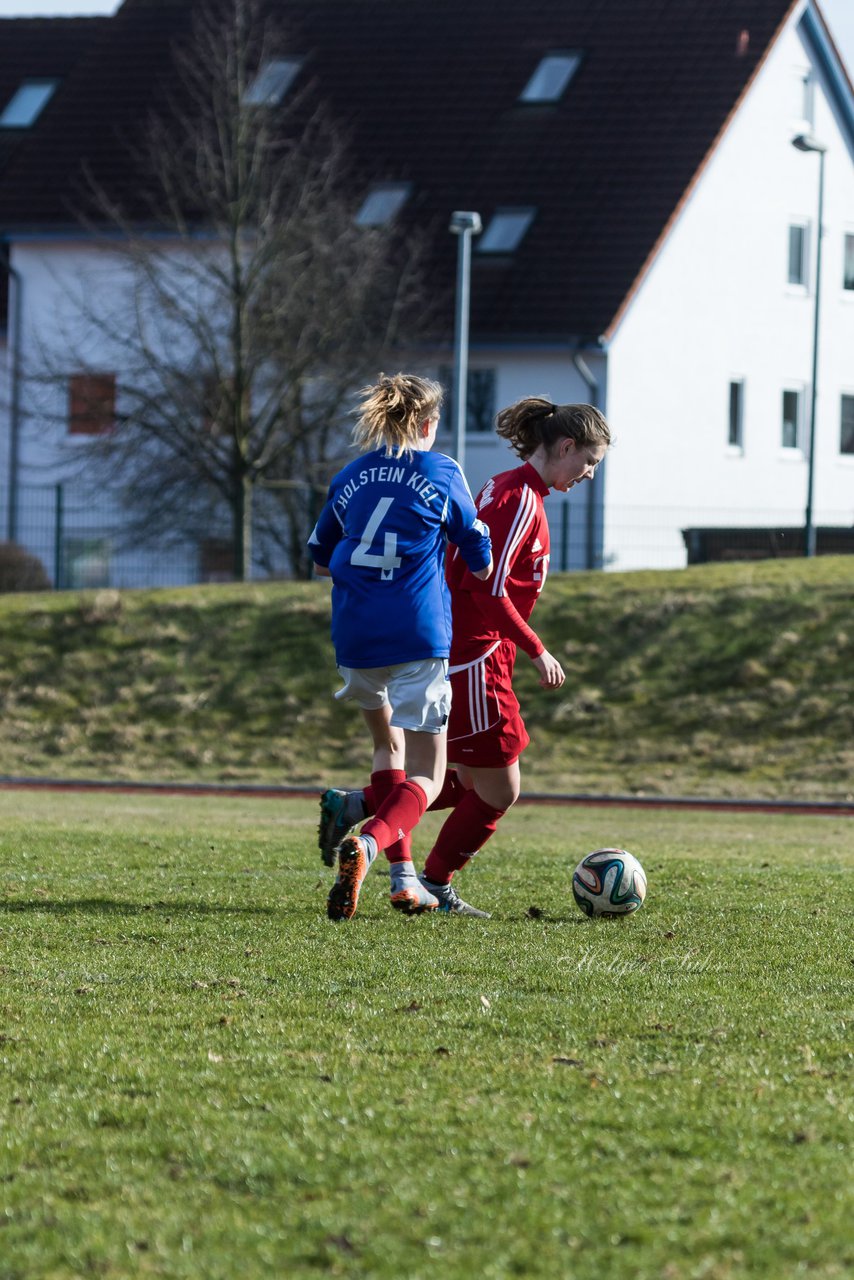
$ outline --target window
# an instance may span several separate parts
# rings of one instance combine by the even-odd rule
[[[807,71],[801,78],[801,118],[813,126],[814,122],[815,82],[811,72]]]
[[[513,252],[521,242],[534,217],[536,210],[532,208],[505,208],[496,210],[487,228],[477,242],[477,252],[484,254],[497,254]]]
[[[466,415],[466,433],[486,434],[494,429],[495,412],[496,374],[493,368],[469,368],[467,380]],[[448,430],[453,430],[454,424],[452,420],[455,388],[454,369],[450,366],[442,366],[439,370],[439,380],[447,392],[443,410],[444,424]]]
[[[784,449],[800,449],[801,439],[802,392],[793,390],[784,390],[782,400],[782,438],[781,442]]]
[[[854,394],[842,394],[841,398],[840,433],[840,453],[846,455],[854,455]]]
[[[64,588],[73,590],[98,588],[110,586],[110,570],[111,548],[110,540],[104,536],[65,536],[62,547],[62,584]]]
[[[234,543],[224,538],[212,537],[201,541],[199,545],[199,581],[204,582],[222,583],[234,581]]]
[[[733,447],[743,448],[743,417],[744,395],[744,383],[741,379],[729,382],[729,409],[728,444]]]
[[[807,229],[805,224],[791,224],[788,230],[788,283],[790,284],[806,286],[806,235]]]
[[[559,101],[581,62],[581,54],[568,52],[560,53],[556,52],[545,56],[541,61],[520,95],[520,101],[530,103],[545,103]]]
[[[377,184],[369,192],[355,217],[356,225],[364,227],[376,227],[386,225],[399,213],[409,196],[411,189],[409,184]]]
[[[33,125],[52,96],[59,82],[55,80],[28,80],[23,82],[8,103],[0,116],[0,128],[28,128]]]
[[[270,59],[261,66],[245,93],[244,100],[245,104],[253,106],[275,106],[280,103],[301,69],[302,58]]]
[[[843,288],[847,291],[854,291],[854,233],[846,233],[844,237],[844,256],[843,279]]]
[[[116,378],[114,374],[87,374],[72,375],[69,382],[69,434],[91,436],[109,434],[115,427]]]

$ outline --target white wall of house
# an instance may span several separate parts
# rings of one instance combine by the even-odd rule
[[[819,157],[794,150],[791,137],[809,130],[827,144],[815,470],[815,523],[851,524],[854,519],[854,457],[840,454],[840,401],[854,385],[854,292],[842,288],[844,234],[854,220],[854,163],[819,77],[815,90],[813,123],[802,117],[802,80],[811,62],[794,18],[782,33],[702,175],[617,330],[608,355],[608,417],[618,440],[608,464],[605,555],[614,568],[685,564],[685,548],[679,531],[683,526],[802,523],[806,501]],[[807,225],[807,286],[788,285],[788,227],[795,221]],[[782,448],[782,398],[784,389],[800,390],[803,415],[799,448]],[[743,448],[728,445],[729,383],[744,381]],[[633,531],[641,507],[669,514],[650,514],[647,540]]]
[[[126,519],[120,496],[108,484],[94,483],[93,462],[85,455],[92,439],[69,433],[69,377],[84,370],[117,375],[117,407],[121,410],[121,381],[127,369],[129,347],[121,340],[128,327],[130,298],[146,305],[133,290],[134,274],[125,256],[106,245],[73,235],[20,239],[13,246],[12,263],[22,285],[21,333],[8,335],[10,346],[19,340],[22,371],[19,462],[18,540],[40,558],[52,580],[75,586],[181,585],[199,580],[201,547],[187,541],[167,546],[130,544],[120,533]],[[150,344],[168,351],[174,360],[181,340],[151,311]],[[181,251],[162,239],[157,246],[174,260],[175,280],[181,280]],[[228,523],[210,534],[228,538]],[[8,434],[9,414],[5,408],[1,416]],[[192,278],[185,273],[186,289],[193,287]],[[0,440],[4,458],[8,457],[8,445]],[[5,511],[8,487],[4,485],[3,507]]]
[[[124,514],[120,500],[105,486],[92,486],[91,468],[82,455],[90,440],[69,433],[69,376],[85,369],[118,374],[122,366],[119,314],[115,326],[96,333],[80,318],[88,307],[107,318],[124,304],[129,276],[120,256],[81,237],[69,236],[20,238],[13,245],[11,261],[21,283],[21,332],[9,331],[9,348],[18,342],[21,373],[18,488],[18,541],[40,559],[53,583],[74,586],[181,584],[198,580],[198,549],[190,546],[164,555],[129,544],[119,536]],[[9,412],[4,407],[4,427],[8,438]],[[8,500],[8,484],[4,484],[4,511]]]
[[[84,443],[68,435],[68,389],[61,376],[81,370],[84,361],[105,372],[115,371],[121,353],[102,335],[86,337],[80,307],[95,306],[105,314],[117,305],[123,290],[122,267],[119,258],[78,239],[21,239],[13,245],[12,262],[21,280],[21,334],[9,338],[18,341],[23,375],[21,406],[20,480],[23,485],[52,483],[75,472],[75,447]]]
[[[552,570],[587,567],[591,527],[604,500],[604,564],[617,569],[681,566],[687,560],[681,530],[688,526],[802,524],[805,508],[814,303],[819,157],[794,150],[791,138],[810,130],[827,144],[815,470],[815,523],[850,525],[854,519],[854,455],[840,454],[840,397],[854,394],[854,290],[842,289],[844,236],[854,234],[854,161],[817,69],[812,121],[803,116],[803,79],[812,66],[796,13],[786,26],[677,217],[604,353],[585,356],[616,439],[595,483],[546,500],[552,532]],[[81,238],[17,240],[11,259],[23,282],[22,358],[26,368],[36,367],[48,351],[72,373],[79,336],[73,299],[82,287],[89,302],[109,310],[123,293],[121,260]],[[67,432],[67,389],[60,384],[48,392],[23,389],[20,484],[44,490],[27,515],[22,488],[21,538],[51,566],[53,539],[52,486],[73,472],[75,441]],[[470,367],[495,370],[495,409],[531,394],[545,394],[562,403],[594,399],[569,350],[475,347]],[[492,434],[468,433],[465,471],[475,493],[490,475],[518,463],[512,451]],[[806,226],[807,277],[804,286],[787,283],[789,227]],[[798,448],[782,447],[782,401],[786,390],[799,391],[802,417]],[[111,560],[110,581],[117,586],[150,581],[150,567],[118,554]],[[744,383],[743,443],[728,444],[730,382]],[[198,573],[198,548],[187,548],[163,567],[170,582],[193,581]],[[78,509],[67,532],[80,540],[114,518],[91,506]],[[84,352],[89,364],[120,373],[122,353],[105,337]],[[0,445],[3,467],[8,456],[8,358],[7,351]],[[450,403],[437,446],[452,453]],[[436,355],[433,371],[450,360],[447,352]]]
[[[558,403],[589,403],[595,394],[577,367],[569,349],[551,352],[477,348],[471,352],[470,365],[471,369],[490,369],[495,371],[495,412],[531,394],[546,396]],[[593,483],[581,486],[567,495],[552,493],[544,501],[551,529],[551,572],[588,567],[588,504],[602,502],[602,481],[598,477]],[[472,491],[475,495],[489,477],[520,464],[519,458],[507,444],[491,432],[468,432],[466,439],[465,470]],[[446,404],[436,447],[453,455],[453,405]],[[586,355],[585,359],[591,375],[598,383],[605,379],[604,357]]]

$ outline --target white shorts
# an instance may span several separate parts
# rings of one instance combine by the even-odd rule
[[[376,710],[390,703],[392,710],[390,724],[401,729],[438,734],[446,729],[451,704],[451,692],[447,659],[432,658],[385,667],[362,669],[337,667],[345,684],[334,696],[337,700],[353,700],[363,710]]]

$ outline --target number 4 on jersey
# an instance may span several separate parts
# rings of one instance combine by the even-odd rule
[[[393,532],[384,532],[383,554],[372,553],[371,547],[383,520],[394,501],[392,497],[384,497],[377,503],[363,532],[361,541],[351,554],[351,563],[361,567],[379,568],[381,572],[381,580],[391,580],[395,569],[401,566],[402,560],[397,554],[397,535]]]

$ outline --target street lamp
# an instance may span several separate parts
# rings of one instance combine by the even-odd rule
[[[791,142],[798,151],[818,153],[819,157],[819,175],[816,262],[811,391],[808,457],[807,490],[804,537],[805,541],[804,553],[806,557],[816,556],[816,534],[813,517],[817,384],[817,372],[819,340],[820,295],[824,182],[824,159],[827,146],[810,134],[798,134]]]
[[[482,223],[478,211],[455,211],[451,216],[449,230],[459,237],[458,250],[455,324],[453,422],[454,426],[454,455],[462,470],[465,465],[465,438],[468,364],[471,244],[471,238],[482,231]]]

